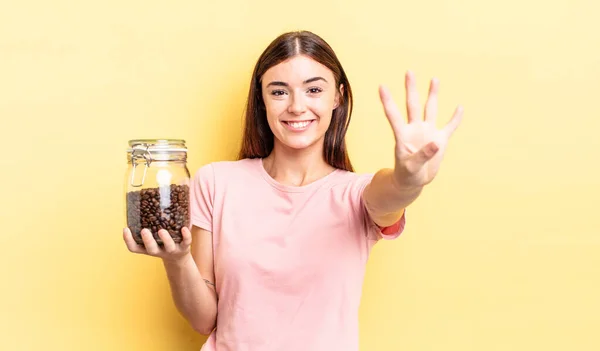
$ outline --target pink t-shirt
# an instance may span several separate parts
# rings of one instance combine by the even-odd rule
[[[191,200],[191,224],[212,232],[213,240],[215,280],[218,302],[217,326],[203,346],[201,351],[307,351],[358,351],[358,315],[365,267],[370,250],[379,239],[396,239],[404,229],[405,217],[384,233],[368,216],[362,202],[362,192],[373,176],[338,170],[310,184],[299,187],[283,185],[272,178],[265,170],[261,158],[210,163],[200,168],[192,179]]]

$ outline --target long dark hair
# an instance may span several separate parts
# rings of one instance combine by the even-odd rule
[[[342,83],[344,89],[340,96],[339,105],[333,112],[331,122],[324,139],[324,157],[327,163],[336,168],[353,171],[352,165],[348,156],[345,139],[352,112],[352,91],[347,77],[336,55],[330,46],[319,36],[308,31],[295,31],[282,34],[273,41],[260,56],[253,71],[246,108],[243,137],[238,159],[251,158],[263,158],[269,155],[274,146],[274,136],[267,122],[266,109],[262,98],[261,79],[265,72],[270,68],[292,57],[299,55],[305,55],[322,64],[331,70],[334,74],[336,90]]]

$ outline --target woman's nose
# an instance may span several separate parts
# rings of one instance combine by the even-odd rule
[[[304,96],[301,94],[294,93],[291,99],[290,100],[290,104],[287,111],[293,114],[299,115],[303,114],[306,110],[306,104]]]

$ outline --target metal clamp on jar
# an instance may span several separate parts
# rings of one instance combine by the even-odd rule
[[[143,245],[141,229],[148,228],[159,245],[164,245],[158,234],[159,229],[166,229],[177,244],[183,239],[181,231],[184,226],[189,228],[190,222],[189,197],[190,173],[187,167],[187,151],[185,140],[173,139],[139,139],[129,141],[129,148],[127,153],[128,167],[126,178],[126,201],[127,227],[131,230],[133,237],[138,244]]]

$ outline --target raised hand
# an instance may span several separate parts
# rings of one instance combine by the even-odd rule
[[[439,82],[436,78],[431,80],[426,104],[423,110],[419,101],[414,74],[409,71],[405,77],[407,119],[405,121],[388,89],[381,85],[379,91],[385,113],[392,128],[395,138],[395,163],[394,172],[399,186],[403,188],[418,188],[430,183],[435,177],[439,169],[450,138],[462,120],[463,110],[461,106],[457,107],[450,121],[441,129],[437,129],[436,122],[438,103],[438,94]]]

